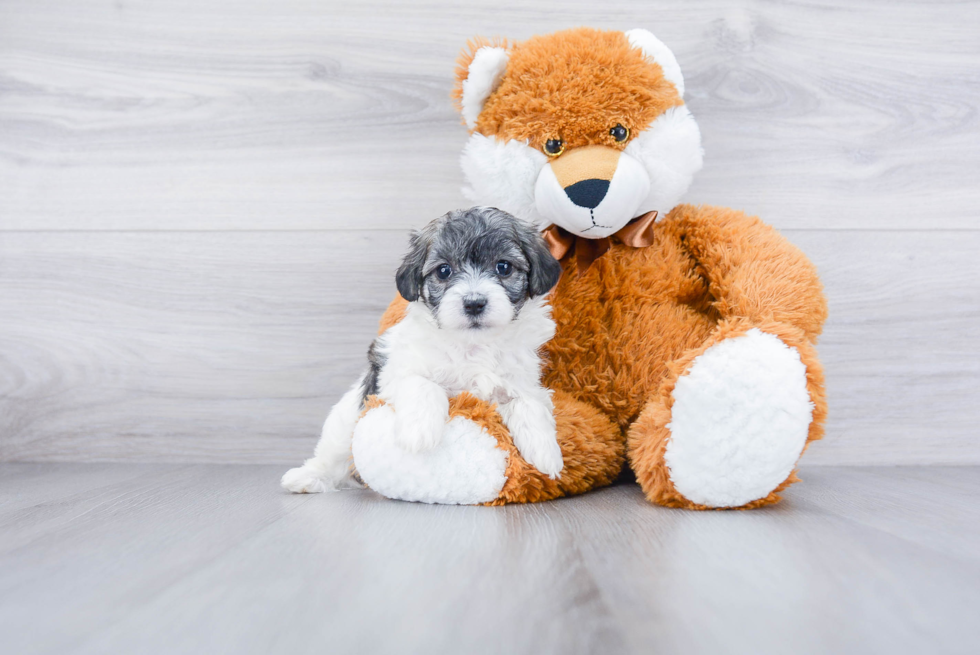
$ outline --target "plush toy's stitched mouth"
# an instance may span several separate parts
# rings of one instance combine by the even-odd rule
[[[612,229],[612,226],[608,226],[602,225],[597,224],[594,219],[594,210],[590,208],[590,219],[592,223],[590,227],[580,231],[582,233],[586,232],[595,228]]]

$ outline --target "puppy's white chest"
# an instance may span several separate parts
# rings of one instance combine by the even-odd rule
[[[554,333],[554,325],[543,302],[528,302],[517,320],[502,330],[479,333],[440,329],[425,307],[411,305],[403,321],[389,329],[382,337],[381,353],[386,360],[379,378],[381,395],[384,399],[389,384],[411,375],[418,375],[440,386],[451,397],[466,391],[482,400],[500,405],[523,395],[529,390],[540,386],[540,362],[539,349]]]
[[[475,345],[457,351],[447,358],[443,364],[433,371],[436,382],[446,389],[451,397],[465,391],[485,401],[500,403],[510,399],[507,389],[508,385],[505,376],[508,368],[499,353],[487,348]]]

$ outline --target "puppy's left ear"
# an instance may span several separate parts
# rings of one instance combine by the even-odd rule
[[[560,264],[551,253],[544,239],[535,227],[518,219],[518,237],[521,243],[521,248],[530,265],[529,278],[529,296],[534,297],[546,294],[557,284],[562,272],[562,268]]]
[[[400,295],[409,302],[413,302],[419,299],[424,278],[423,273],[424,264],[428,256],[431,240],[431,234],[426,230],[414,231],[410,238],[410,244],[409,251],[404,258],[396,274],[396,285]]]

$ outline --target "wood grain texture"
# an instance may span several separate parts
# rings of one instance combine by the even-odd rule
[[[0,623],[6,651],[21,653],[326,653],[663,653],[970,653],[980,637],[974,614],[980,599],[980,470],[973,468],[819,468],[803,471],[804,484],[793,487],[785,504],[758,511],[693,513],[650,506],[635,485],[618,486],[581,497],[534,505],[493,508],[418,505],[385,500],[367,490],[294,497],[276,489],[280,468],[268,466],[166,465],[4,464],[0,466],[0,499],[33,500],[28,512],[0,507]]]
[[[368,231],[335,232],[35,233],[0,233],[0,408],[0,460],[294,463],[309,455],[327,409],[359,374],[380,313],[394,295],[393,272],[407,240],[402,232]],[[785,232],[818,264],[826,284],[831,315],[819,348],[827,373],[830,410],[827,437],[808,451],[809,464],[980,463],[977,392],[980,387],[980,348],[972,328],[980,318],[980,232],[820,231]]]
[[[584,24],[613,29],[650,28],[674,49],[687,77],[688,101],[705,134],[706,164],[686,199],[743,208],[781,228],[816,261],[826,282],[832,313],[821,347],[831,404],[827,438],[806,455],[812,464],[980,463],[980,356],[974,335],[980,304],[977,261],[980,194],[980,3],[867,0],[692,2],[476,1],[463,4],[278,0],[141,2],[96,0],[9,0],[0,4],[0,460],[294,462],[308,454],[324,413],[357,372],[379,313],[393,293],[391,278],[407,229],[464,203],[457,158],[466,134],[448,98],[455,56],[467,38],[479,34],[516,38]]]
[[[980,149],[980,4],[973,2],[920,3],[885,0],[798,2],[761,0],[641,3],[540,0],[535,3],[481,0],[462,4],[285,0],[142,2],[7,0],[0,10],[0,230],[149,230],[406,228],[463,203],[457,159],[466,135],[448,99],[455,56],[468,38],[480,33],[516,38],[584,24],[613,29],[650,28],[674,49],[687,77],[688,101],[702,128],[708,157],[688,200],[744,208],[783,228],[978,228]]]
[[[46,451],[57,459],[151,459],[157,461],[264,461],[273,452],[305,450],[338,392],[349,387],[362,368],[381,313],[394,295],[393,278],[398,256],[408,242],[405,234],[369,231],[336,233],[258,233],[0,234],[0,304],[9,318],[0,326],[0,459],[34,459]],[[366,255],[373,250],[383,254],[374,260]]]

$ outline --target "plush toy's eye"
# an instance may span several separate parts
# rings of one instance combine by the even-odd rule
[[[553,157],[560,155],[563,151],[565,146],[563,141],[560,139],[550,139],[543,145],[543,150],[548,156]]]
[[[502,277],[506,277],[510,275],[512,271],[512,265],[509,261],[502,260],[496,263],[496,272]]]
[[[446,280],[451,276],[452,272],[452,268],[447,264],[441,264],[436,270],[437,277],[441,280]]]
[[[618,123],[616,126],[610,129],[609,134],[618,142],[624,142],[629,138],[630,134],[630,130]]]

